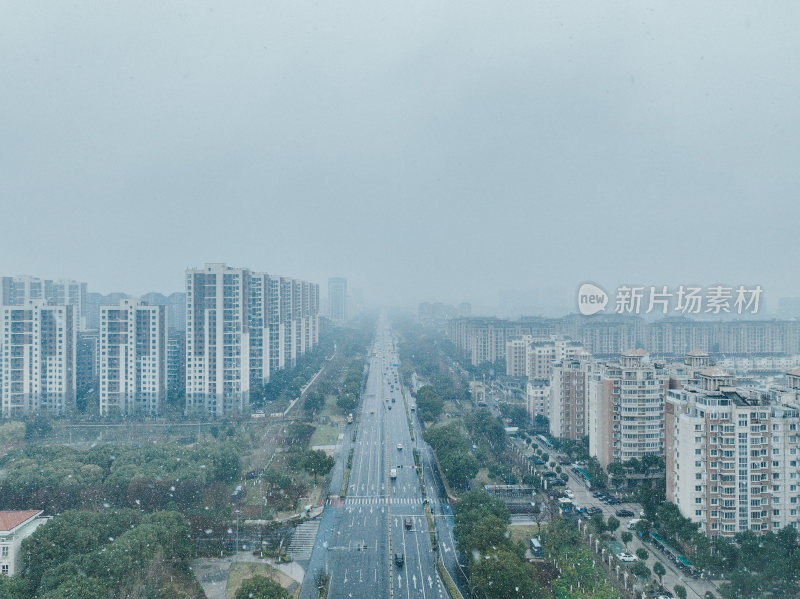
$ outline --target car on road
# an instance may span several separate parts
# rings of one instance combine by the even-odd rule
[[[374,414],[375,412],[375,410],[374,409],[370,409],[370,414]]]
[[[404,526],[407,530],[411,530],[413,525],[412,519],[410,518],[404,518]]]
[[[624,552],[617,554],[617,558],[624,562],[634,562],[638,560],[639,559],[635,556],[631,554]]]
[[[395,553],[394,560],[397,567],[403,567],[404,561],[404,554],[402,553]]]
[[[403,447],[402,443],[398,443],[397,446],[396,446],[399,451],[403,450]]]
[[[397,477],[397,471],[395,468],[391,468],[393,469],[390,469],[390,478],[392,479],[396,479]]]
[[[616,510],[615,514],[617,517],[624,518],[632,518],[636,515],[633,511],[626,509],[618,509],[620,510]]]

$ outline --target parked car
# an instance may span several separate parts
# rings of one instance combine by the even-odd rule
[[[587,509],[587,514],[592,515],[596,513],[602,513],[602,509],[598,507],[592,507]]]
[[[617,558],[624,562],[634,562],[638,560],[639,559],[635,556],[631,554],[624,552],[620,552],[622,553],[617,554]]]
[[[617,517],[624,518],[630,518],[634,517],[635,513],[633,511],[626,509],[618,509],[620,510],[616,510],[615,514]]]

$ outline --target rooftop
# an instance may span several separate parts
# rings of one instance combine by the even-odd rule
[[[0,532],[8,532],[29,520],[34,518],[43,512],[39,510],[25,510],[21,511],[0,511]]]
[[[732,376],[726,371],[720,367],[714,366],[701,371],[699,375],[710,377],[728,377]]]
[[[647,350],[640,348],[638,349],[629,349],[623,352],[622,351],[622,356],[628,357],[645,356],[649,354]]]

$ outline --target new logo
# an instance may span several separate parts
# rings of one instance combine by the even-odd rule
[[[592,315],[603,311],[608,303],[609,299],[605,291],[593,283],[583,283],[578,290],[578,306],[579,312],[583,315]]]

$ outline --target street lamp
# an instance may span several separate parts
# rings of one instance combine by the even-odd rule
[[[238,509],[236,511],[235,509],[236,517],[236,553],[238,554],[240,546],[239,543],[239,515],[242,511]]]

